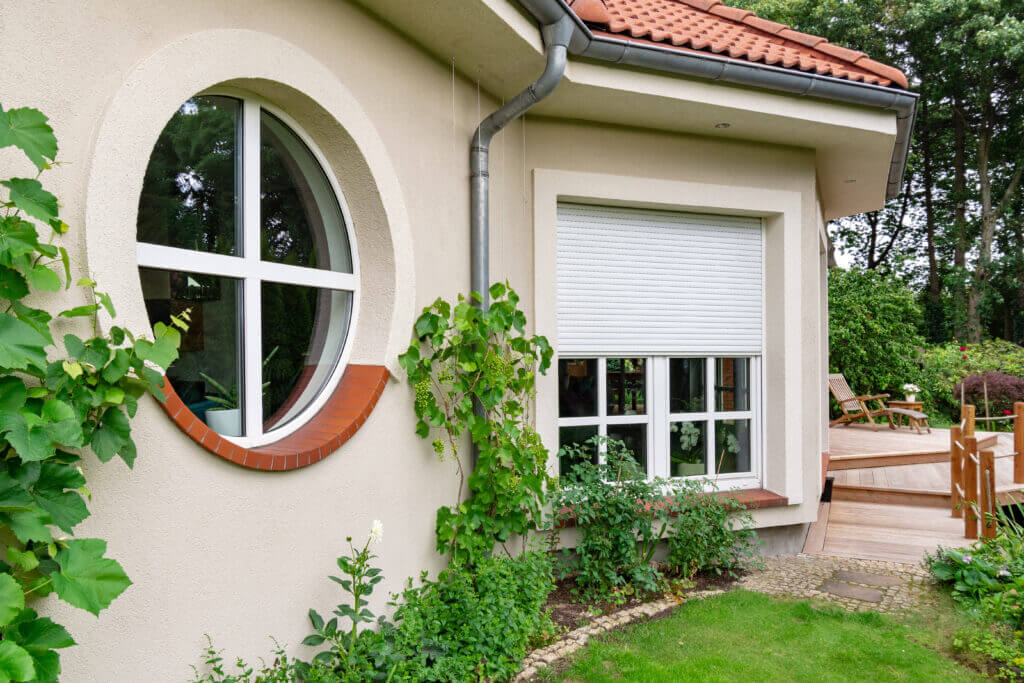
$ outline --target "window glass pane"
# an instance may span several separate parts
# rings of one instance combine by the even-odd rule
[[[609,425],[607,429],[608,440],[616,440],[624,443],[627,450],[638,463],[643,471],[647,473],[647,424],[626,424],[624,425]]]
[[[562,478],[570,474],[574,465],[589,462],[596,464],[597,460],[597,451],[593,444],[583,444],[598,434],[598,426],[575,426],[559,428],[559,471]],[[564,448],[574,446],[582,446],[585,450],[585,457],[579,457],[573,454],[565,453]]]
[[[222,254],[239,255],[240,231],[239,191],[240,183],[240,102],[232,98],[217,96],[197,96],[183,104],[162,131],[153,150],[144,178],[139,204],[137,239],[142,242]]]
[[[264,111],[261,115],[261,256],[263,260],[352,273],[352,259],[343,217],[334,190],[316,159],[299,137],[274,116]]]
[[[750,410],[750,379],[749,374],[750,358],[716,358],[715,363],[715,385],[716,411],[745,411]]]
[[[646,413],[646,376],[645,372],[646,363],[644,358],[613,358],[607,360],[606,394],[607,398],[607,415],[633,415]]]
[[[751,472],[751,421],[746,418],[736,420],[719,420],[715,422],[715,472],[723,474],[737,472]]]
[[[584,417],[597,415],[597,359],[559,359],[558,369],[559,373],[559,417]]]
[[[302,286],[263,282],[261,292],[264,432],[285,425],[310,404],[330,377],[337,364],[347,335],[351,310],[351,293]]]
[[[707,474],[707,457],[706,440],[707,422],[674,422],[669,424],[670,466],[670,477],[683,477]]]
[[[188,331],[182,334],[179,358],[166,373],[172,385],[183,401],[196,416],[216,432],[226,436],[242,436],[244,422],[239,399],[243,390],[239,382],[241,362],[240,323],[241,280],[184,272],[139,268],[145,303],[151,323],[161,322],[169,323],[170,317],[188,309],[191,319]]]
[[[706,408],[705,396],[706,392],[705,369],[707,364],[705,358],[674,358],[669,360],[670,386],[670,404],[669,409],[672,413],[695,412],[704,412]]]

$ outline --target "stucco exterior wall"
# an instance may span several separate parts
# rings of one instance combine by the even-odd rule
[[[327,156],[353,211],[362,266],[361,317],[353,338],[352,361],[387,364],[396,374],[366,425],[341,450],[315,466],[287,473],[263,473],[235,467],[197,447],[149,400],[132,425],[140,457],[131,473],[119,463],[88,465],[93,513],[77,534],[104,538],[135,584],[98,618],[46,602],[80,644],[62,655],[66,681],[170,681],[187,679],[207,633],[229,654],[253,658],[270,650],[269,634],[294,645],[307,633],[306,609],[333,607],[339,594],[327,577],[348,536],[364,537],[373,518],[384,521],[384,541],[377,549],[387,581],[371,605],[377,612],[407,576],[442,566],[433,543],[434,510],[456,496],[455,470],[415,435],[410,393],[395,362],[417,311],[439,296],[450,298],[468,286],[468,143],[477,122],[499,102],[360,9],[336,0],[244,3],[216,0],[163,3],[45,3],[11,0],[0,5],[3,107],[34,106],[48,115],[60,142],[62,165],[43,178],[61,200],[76,277],[89,274],[111,293],[125,323],[137,329],[146,324],[134,256],[135,207],[149,148],[176,106],[197,91],[226,82],[269,98],[300,123]],[[759,525],[793,524],[813,520],[818,488],[821,372],[812,360],[820,347],[818,258],[813,151],[538,118],[517,122],[495,140],[492,155],[492,280],[509,279],[520,292],[532,320],[554,293],[554,282],[535,284],[535,231],[552,231],[553,225],[535,225],[535,181],[549,170],[734,188],[776,203],[769,218],[767,486],[787,493],[795,505],[758,512]],[[10,149],[0,154],[3,175],[31,173]],[[551,404],[551,384],[542,384],[539,407]]]

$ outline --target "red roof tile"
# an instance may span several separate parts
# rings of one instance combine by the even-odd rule
[[[788,26],[759,18],[748,11],[726,6],[717,0],[568,0],[573,11],[599,35],[606,35],[641,43],[654,43],[687,51],[705,52],[736,60],[753,62],[871,84],[907,88],[907,79],[899,69],[871,60],[864,53],[830,44],[825,39],[791,30]]]

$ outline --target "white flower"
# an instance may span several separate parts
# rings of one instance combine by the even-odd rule
[[[962,561],[967,564],[969,564],[972,562],[973,558],[970,554],[966,553],[965,552],[962,556]]]
[[[907,393],[916,393],[921,391],[920,387],[915,384],[911,383],[907,383],[902,386],[903,391]]]
[[[383,523],[379,520],[374,520],[372,524],[370,535],[370,539],[373,543],[377,543],[381,542],[383,535]]]

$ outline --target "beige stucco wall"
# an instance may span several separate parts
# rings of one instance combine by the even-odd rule
[[[281,2],[45,3],[11,0],[0,5],[3,106],[36,106],[50,116],[66,164],[46,174],[45,183],[61,200],[76,277],[88,272],[110,291],[125,321],[138,328],[145,322],[133,251],[135,203],[149,149],[174,107],[196,91],[226,81],[270,98],[304,126],[327,155],[354,214],[362,265],[363,305],[351,356],[356,362],[395,364],[415,312],[438,296],[451,297],[468,284],[468,141],[478,119],[497,104],[486,93],[363,11],[338,0]],[[349,533],[362,538],[375,518],[384,521],[385,540],[378,550],[388,590],[397,590],[405,577],[442,564],[433,547],[433,512],[454,497],[456,483],[452,463],[440,463],[414,434],[409,387],[394,378],[366,426],[338,452],[313,467],[289,473],[261,473],[235,467],[195,446],[149,401],[133,425],[140,457],[131,473],[122,464],[88,465],[93,513],[78,535],[108,538],[110,555],[120,560],[135,584],[99,618],[46,603],[80,643],[62,656],[66,681],[186,680],[208,632],[230,656],[267,654],[270,634],[293,645],[307,633],[306,609],[330,609],[339,594],[326,578]],[[536,178],[552,171],[742,189],[731,199],[721,192],[720,211],[732,201],[765,197],[769,224],[767,483],[801,504],[758,512],[759,524],[778,525],[813,520],[818,483],[820,387],[819,285],[814,153],[803,149],[718,140],[534,117],[514,124],[495,140],[492,157],[492,280],[508,278],[521,293],[532,318],[554,294],[554,282],[535,284],[535,231],[552,231],[553,225],[534,225],[534,216],[549,210],[534,204]],[[0,153],[1,176],[30,171],[10,150]],[[552,402],[550,382],[541,387],[540,408]],[[373,607],[382,608],[387,591],[378,592]]]

